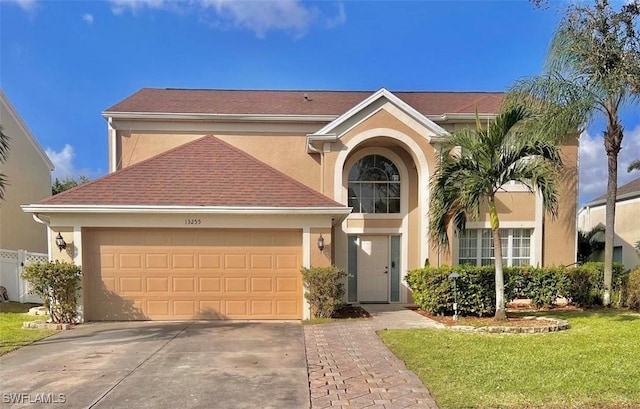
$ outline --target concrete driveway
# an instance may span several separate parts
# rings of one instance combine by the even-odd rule
[[[0,407],[126,408],[308,408],[310,403],[303,331],[299,322],[196,321],[192,322],[160,322],[92,323],[82,325],[0,357]]]

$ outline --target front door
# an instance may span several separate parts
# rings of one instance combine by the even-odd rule
[[[388,302],[389,287],[389,236],[359,236],[360,246],[358,247],[357,262],[357,274],[358,302]]]

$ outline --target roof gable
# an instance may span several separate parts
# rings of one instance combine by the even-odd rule
[[[346,207],[325,196],[212,135],[208,135],[136,164],[75,188],[43,200],[42,205],[92,205],[115,206],[129,205],[166,206],[247,207],[266,207],[270,208],[285,207]]]
[[[336,129],[349,120],[355,117],[377,101],[384,99],[389,102],[416,121],[422,126],[434,134],[436,138],[443,138],[449,135],[447,131],[426,117],[402,100],[384,88],[382,88],[371,95],[327,125],[310,136],[311,137],[315,136],[330,135],[334,133]]]
[[[50,171],[53,171],[55,167],[44,150],[21,117],[15,109],[2,89],[0,89],[0,102],[8,114],[12,117],[19,128],[26,137],[37,152]]]

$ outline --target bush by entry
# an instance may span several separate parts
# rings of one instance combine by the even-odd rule
[[[495,271],[493,266],[480,266],[463,265],[457,266],[427,267],[409,272],[406,281],[413,292],[414,302],[422,309],[431,313],[453,315],[454,291],[453,280],[448,277],[453,271],[459,275],[456,281],[458,310],[461,315],[486,316],[495,314]],[[505,299],[528,298],[538,308],[552,305],[558,297],[564,297],[574,304],[585,307],[601,304],[604,264],[594,262],[571,268],[561,267],[536,268],[529,266],[504,268],[505,292]],[[620,263],[614,263],[612,300],[615,306],[622,306],[626,304],[628,279],[629,274]]]

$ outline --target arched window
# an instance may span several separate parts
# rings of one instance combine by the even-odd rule
[[[380,155],[368,155],[357,161],[350,170],[348,180],[348,205],[353,208],[353,213],[400,213],[400,176],[397,168],[394,163],[385,157]]]

